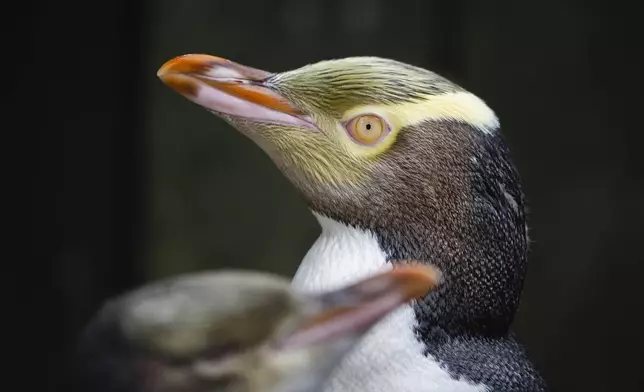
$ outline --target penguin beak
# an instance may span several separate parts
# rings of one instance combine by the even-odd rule
[[[440,272],[432,267],[419,265],[397,267],[390,271],[375,275],[345,288],[316,295],[312,299],[313,304],[308,307],[311,311],[299,323],[294,332],[281,341],[281,347],[306,346],[324,343],[337,340],[346,337],[358,337],[364,334],[375,324],[401,305],[414,299],[423,297],[438,284],[440,277]]]
[[[309,121],[303,112],[270,87],[269,79],[274,75],[269,72],[249,67],[218,57],[201,54],[190,54],[174,58],[167,62],[158,70],[157,75],[161,81],[178,93],[195,103],[217,114],[244,118],[255,121],[287,124],[312,128],[316,127]]]

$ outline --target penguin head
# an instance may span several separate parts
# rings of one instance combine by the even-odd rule
[[[445,123],[465,123],[472,126],[472,133],[491,133],[499,126],[496,117],[484,102],[451,82],[429,71],[392,60],[374,57],[354,57],[320,62],[282,73],[269,73],[219,58],[205,55],[189,55],[176,58],[166,63],[157,73],[162,81],[184,96],[226,120],[261,147],[300,191],[316,211],[346,220],[358,211],[365,211],[375,216],[391,212],[390,206],[410,187],[433,188],[438,198],[443,191],[438,174],[459,170],[458,154],[467,135],[455,135]],[[419,189],[411,189],[419,196]]]
[[[436,270],[421,267],[397,268],[338,290],[312,295],[292,291],[288,280],[275,275],[246,271],[226,271],[186,275],[151,284],[107,302],[87,327],[80,342],[79,369],[83,387],[98,392],[250,392],[254,391],[283,392],[317,391],[341,359],[372,326],[398,306],[423,294],[437,283],[438,275]]]

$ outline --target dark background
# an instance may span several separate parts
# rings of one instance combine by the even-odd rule
[[[31,263],[15,262],[19,279],[11,301],[20,303],[21,312],[4,320],[25,335],[14,366],[32,373],[21,382],[45,382],[45,390],[64,390],[70,355],[77,332],[104,299],[155,278],[191,270],[229,266],[264,269],[291,275],[320,230],[299,197],[261,150],[218,119],[161,84],[155,73],[162,63],[174,56],[194,52],[210,53],[266,70],[282,71],[327,58],[374,54],[420,65],[447,76],[486,100],[498,115],[522,176],[529,203],[533,252],[521,308],[514,328],[554,391],[635,391],[642,387],[642,308],[644,188],[636,150],[642,149],[642,104],[641,15],[631,1],[589,2],[566,0],[518,1],[422,0],[143,1],[112,0],[103,2],[15,2],[18,11],[4,11],[5,39],[13,44],[4,81],[14,85],[10,99],[18,107],[19,132],[27,134],[29,153],[10,167],[30,170],[32,200],[30,238]]]

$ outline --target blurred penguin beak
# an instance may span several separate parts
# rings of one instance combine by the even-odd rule
[[[423,297],[438,284],[440,277],[439,271],[433,267],[418,265],[397,267],[387,272],[378,274],[341,289],[316,295],[311,299],[312,303],[307,310],[307,315],[302,319],[293,332],[280,341],[280,346],[287,347],[313,345],[323,343],[346,337],[363,335],[374,325],[398,307],[415,299]]]

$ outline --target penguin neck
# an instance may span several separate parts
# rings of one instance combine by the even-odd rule
[[[419,325],[414,308],[410,305],[403,305],[375,326],[369,332],[343,361],[329,381],[324,392],[341,392],[359,390],[367,392],[418,392],[420,379],[426,387],[421,390],[429,392],[450,390],[466,392],[486,390],[482,385],[454,379],[439,363],[435,358],[425,355],[426,345],[419,339],[416,331]],[[313,212],[321,226],[322,233],[303,259],[293,279],[292,285],[295,289],[310,292],[317,292],[335,289],[350,284],[384,269],[392,268],[388,253],[383,250],[377,235],[370,231],[350,226]]]
[[[514,231],[509,227],[476,227],[476,236],[462,231],[463,239],[449,240],[448,229],[428,231],[428,237],[420,239],[411,224],[409,229],[398,225],[398,231],[392,232],[391,228],[371,229],[347,224],[318,213],[312,212],[322,227],[322,233],[303,259],[293,279],[293,287],[310,291],[323,291],[336,289],[355,282],[404,260],[415,260],[437,266],[443,272],[443,279],[440,286],[414,305],[415,319],[410,322],[409,329],[417,330],[425,344],[430,344],[436,340],[464,335],[497,338],[507,336],[518,304],[525,270],[525,237],[516,238],[508,235]],[[467,252],[461,250],[463,241],[467,241]],[[486,248],[479,243],[492,243],[492,247]],[[504,233],[498,239],[493,233]]]

